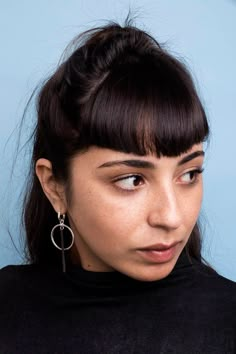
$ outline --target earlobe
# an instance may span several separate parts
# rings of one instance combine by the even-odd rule
[[[59,211],[62,215],[66,212],[66,208],[64,194],[64,189],[60,183],[56,181],[55,177],[54,177],[52,169],[52,165],[50,161],[46,159],[42,158],[40,158],[36,163],[35,171],[40,183],[44,193],[52,205],[54,209],[58,214]]]

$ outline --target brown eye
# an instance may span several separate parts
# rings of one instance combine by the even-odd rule
[[[141,176],[137,175],[131,175],[129,176],[128,176],[121,178],[120,179],[115,181],[115,184],[122,189],[127,190],[133,190],[137,187],[143,184],[144,182],[143,178]]]
[[[190,184],[194,183],[197,179],[198,175],[202,173],[203,171],[203,169],[195,169],[197,170],[192,170],[185,173],[180,177],[180,181],[185,184]]]

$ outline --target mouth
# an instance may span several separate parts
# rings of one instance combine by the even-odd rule
[[[169,245],[165,244],[157,244],[153,245],[140,249],[136,251],[146,260],[153,263],[164,263],[169,261],[174,258],[175,255],[177,250],[177,246],[180,242],[175,242]]]
[[[174,243],[167,245],[169,244],[164,244],[160,243],[156,244],[143,248],[139,249],[141,250],[146,251],[153,251],[151,250],[158,251],[164,251],[169,249],[173,247],[179,243],[179,241],[175,241],[177,242],[172,242]]]

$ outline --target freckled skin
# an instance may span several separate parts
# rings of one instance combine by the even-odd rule
[[[70,169],[70,196],[64,195],[69,201],[66,206],[70,224],[75,234],[75,242],[83,268],[93,271],[110,271],[117,270],[133,278],[145,281],[151,281],[164,278],[171,272],[181,252],[186,244],[199,215],[202,198],[202,177],[198,173],[195,183],[190,184],[188,171],[202,167],[204,157],[200,156],[178,167],[178,162],[186,155],[198,150],[202,150],[202,143],[194,146],[186,153],[174,158],[164,157],[158,158],[154,155],[140,156],[118,152],[108,149],[93,147],[83,154],[79,154],[72,159]],[[136,250],[158,243],[170,244],[179,240],[174,256],[169,262],[159,263],[144,260]],[[103,163],[124,159],[135,159],[152,162],[156,167],[153,169],[124,166],[118,166],[99,168]],[[131,178],[116,181],[117,178],[133,174],[142,176],[140,182]],[[127,191],[127,187],[133,189]]]

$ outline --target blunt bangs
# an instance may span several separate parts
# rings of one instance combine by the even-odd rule
[[[177,156],[187,151],[195,144],[202,142],[207,139],[209,132],[208,125],[204,110],[197,94],[191,78],[184,66],[172,57],[158,57],[154,61],[152,57],[143,58],[139,61],[126,59],[126,63],[120,64],[113,68],[91,99],[89,112],[83,111],[80,130],[88,133],[80,137],[80,142],[84,146],[96,146],[139,155],[153,153],[159,156]]]

